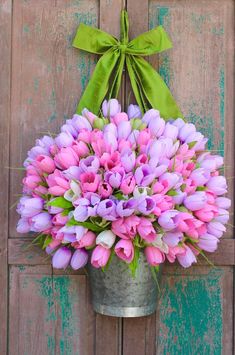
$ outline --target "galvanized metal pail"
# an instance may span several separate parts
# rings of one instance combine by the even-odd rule
[[[155,312],[157,305],[157,301],[159,294],[159,287],[162,271],[161,266],[157,275],[158,285],[147,262],[144,253],[140,252],[139,264],[134,278],[132,275],[126,264],[115,255],[114,256],[108,268],[105,272],[100,269],[97,269],[88,264],[88,272],[90,283],[93,309],[100,314],[118,317],[136,317],[145,316]]]

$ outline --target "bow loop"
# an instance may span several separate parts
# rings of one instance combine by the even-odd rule
[[[128,43],[128,34],[129,28],[128,15],[126,11],[122,9],[121,16],[121,37],[120,41],[104,31],[88,26],[84,24],[80,24],[73,42],[74,47],[93,53],[102,55],[98,62],[91,78],[84,92],[77,108],[76,112],[80,114],[82,109],[86,108],[98,115],[102,102],[108,93],[110,97],[117,97],[120,87],[125,60],[135,98],[143,113],[150,108],[154,108],[159,110],[162,117],[168,119],[182,117],[181,113],[167,86],[159,75],[148,62],[141,57],[158,53],[172,47],[171,41],[161,25],[140,35]]]

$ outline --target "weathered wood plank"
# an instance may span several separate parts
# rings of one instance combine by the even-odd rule
[[[10,354],[59,354],[63,355],[72,354],[93,354],[91,347],[94,335],[93,329],[94,319],[90,304],[88,302],[86,277],[82,275],[52,275],[50,267],[44,266],[28,267],[16,266],[11,268],[10,313]]]
[[[1,241],[0,250],[0,317],[1,321],[0,344],[0,354],[7,354],[7,326],[8,322],[7,318],[8,314],[8,277],[7,254],[8,222],[8,177],[9,171],[7,167],[9,166],[9,133],[10,111],[10,79],[11,57],[11,0],[0,0],[0,51],[1,55],[0,68],[0,146],[0,187],[0,196],[1,200],[0,209],[0,220],[1,230],[0,237]]]
[[[157,354],[205,354],[232,354],[232,338],[233,334],[232,325],[232,316],[225,319],[227,312],[231,312],[231,302],[232,300],[230,291],[226,303],[224,300],[227,286],[231,289],[232,276],[232,268],[227,267],[215,269],[197,268],[194,267],[183,272],[181,267],[165,270],[163,278],[162,291],[157,313]],[[227,322],[225,330],[223,321]]]
[[[25,1],[15,0],[14,6],[12,46],[13,50],[12,69],[12,116],[11,131],[12,135],[11,144],[10,164],[11,168],[22,166],[28,150],[34,145],[35,139],[40,137],[47,132],[57,133],[61,124],[66,118],[70,118],[74,112],[81,93],[85,88],[95,64],[95,57],[71,47],[73,37],[80,22],[84,22],[91,25],[98,25],[99,5],[98,0],[80,1],[43,1],[31,0]],[[10,194],[10,206],[17,200],[17,194],[21,193],[21,180],[24,173],[11,169],[10,178],[11,187]],[[10,237],[17,236],[15,227],[18,217],[14,208],[10,214]]]

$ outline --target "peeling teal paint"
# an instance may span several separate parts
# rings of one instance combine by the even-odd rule
[[[45,298],[47,301],[47,319],[46,317],[45,321],[55,321],[57,318],[55,313],[55,309],[54,304],[55,306],[54,299],[53,284],[53,280],[52,276],[43,276],[40,280],[36,280],[40,287],[39,291],[41,296]]]
[[[213,269],[206,275],[177,275],[168,275],[159,305],[160,319],[160,332],[158,340],[158,352],[164,355],[171,354],[193,354],[202,354],[221,355],[222,349],[223,320],[222,309],[222,294],[220,282],[222,271],[218,269]]]
[[[213,27],[211,31],[212,33],[219,36],[224,34],[224,28],[222,27],[219,28]]]
[[[224,88],[224,67],[221,67],[220,70],[219,89],[220,87],[220,120],[221,130],[220,135],[221,133],[221,139],[219,147],[220,151],[221,149],[221,154],[224,153],[224,127],[225,123],[224,121],[225,117],[224,106],[224,93],[225,95]]]
[[[52,108],[52,112],[48,119],[48,122],[52,122],[53,121],[57,118],[56,105],[56,96],[55,91],[53,88],[50,96],[48,100],[48,105]]]
[[[210,19],[209,15],[201,15],[194,13],[192,13],[191,17],[192,23],[194,27],[195,32],[198,33],[202,33],[203,27],[207,20],[208,21]]]
[[[165,23],[165,18],[169,16],[169,8],[167,7],[159,7],[158,10],[158,24],[163,26],[165,24],[164,21]]]
[[[38,78],[34,78],[33,81],[33,83],[34,91],[37,92],[39,88],[39,79]]]
[[[79,23],[81,22],[91,26],[93,26],[97,25],[97,15],[92,13],[83,13],[75,12],[73,15]]]
[[[170,80],[173,79],[172,76],[170,65],[170,60],[168,55],[164,53],[162,53],[160,58],[159,65],[159,73],[164,80],[167,85],[169,86],[170,84]]]
[[[23,27],[23,33],[29,33],[30,31],[29,25],[25,24]]]
[[[48,351],[48,355],[55,355],[55,349],[56,345],[55,342],[55,337],[48,334],[46,334],[47,338],[47,345]]]
[[[54,121],[57,117],[57,113],[55,112],[51,112],[53,113],[49,116],[48,121],[50,123]]]

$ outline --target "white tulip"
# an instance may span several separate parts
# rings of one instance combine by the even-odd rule
[[[105,230],[98,235],[96,239],[96,244],[99,245],[103,246],[104,248],[109,249],[113,246],[114,242],[115,242],[116,236],[111,230]]]

